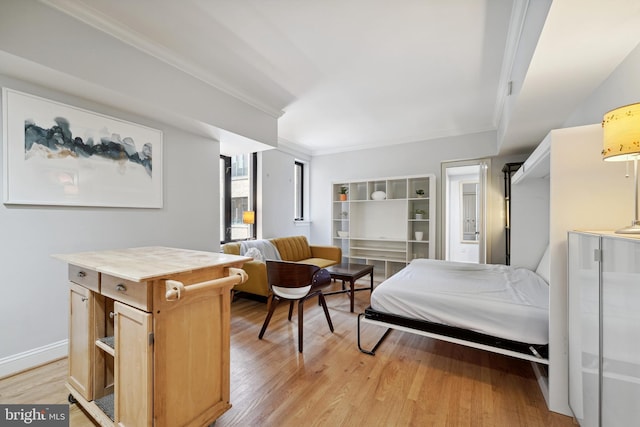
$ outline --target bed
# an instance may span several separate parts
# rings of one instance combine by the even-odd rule
[[[415,259],[405,268],[376,287],[371,296],[371,306],[358,316],[358,346],[361,352],[373,355],[392,329],[405,331],[499,353],[548,365],[548,325],[549,287],[542,273],[549,263],[546,252],[536,272],[524,268],[501,265],[464,263],[425,259]],[[361,344],[361,333],[362,323],[374,324],[388,329],[371,349],[364,349]]]

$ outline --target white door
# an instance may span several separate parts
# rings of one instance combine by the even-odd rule
[[[487,179],[490,159],[478,159],[466,161],[443,162],[441,166],[441,194],[442,204],[441,223],[442,249],[441,254],[443,259],[451,261],[486,263],[487,251],[486,201],[487,193]]]

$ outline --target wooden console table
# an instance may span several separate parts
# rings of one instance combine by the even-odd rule
[[[202,426],[212,423],[230,407],[230,291],[233,286],[246,280],[247,276],[240,268],[250,258],[232,255],[162,247],[137,248],[56,255],[53,256],[68,263],[70,288],[69,357],[68,389],[70,401],[79,403],[101,426]]]

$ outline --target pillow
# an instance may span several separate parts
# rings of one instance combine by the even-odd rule
[[[545,280],[549,285],[550,279],[550,270],[549,247],[548,245],[539,263],[535,272]]]
[[[255,248],[250,248],[245,252],[245,256],[253,258],[254,261],[259,261],[264,262],[265,260],[263,255],[261,251],[258,249],[254,247]]]
[[[256,240],[240,241],[240,255],[247,255],[248,251],[253,248],[257,249],[261,254],[262,262],[266,259],[281,260],[281,257],[277,249],[269,240],[260,239]]]

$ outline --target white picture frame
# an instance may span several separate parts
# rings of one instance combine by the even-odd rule
[[[163,131],[7,88],[2,88],[3,116],[3,203],[8,204],[151,208],[161,208],[163,204],[162,166],[163,162]]]

